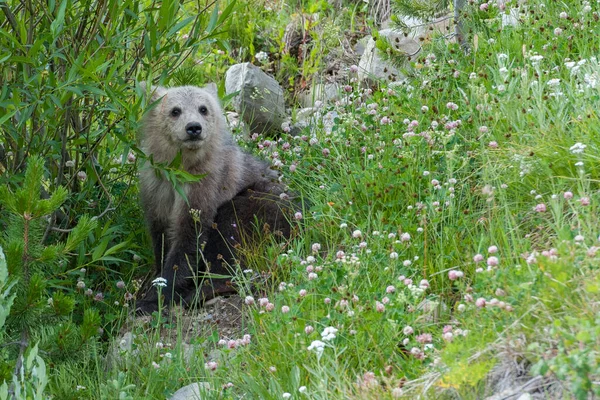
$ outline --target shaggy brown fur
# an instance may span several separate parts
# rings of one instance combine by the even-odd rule
[[[183,169],[193,175],[206,174],[198,183],[187,183],[184,188],[189,204],[177,194],[169,182],[156,174],[154,169],[147,165],[140,172],[142,202],[152,238],[158,274],[167,280],[167,286],[162,291],[167,306],[173,301],[190,303],[197,293],[194,278],[198,271],[206,271],[208,265],[211,273],[228,275],[232,273],[225,266],[233,263],[235,255],[231,247],[241,239],[241,232],[250,229],[255,220],[266,223],[289,238],[290,226],[281,208],[290,206],[279,199],[285,188],[278,182],[278,174],[266,163],[241,150],[229,132],[214,89],[187,86],[167,89],[159,87],[152,89],[152,101],[160,101],[142,119],[142,149],[157,162],[170,162],[181,152]],[[140,312],[151,312],[157,308],[157,291],[153,288],[144,299],[137,302]],[[221,281],[214,282],[214,288],[204,285],[199,296],[202,300],[231,289]],[[194,209],[199,211],[199,221],[193,218]]]

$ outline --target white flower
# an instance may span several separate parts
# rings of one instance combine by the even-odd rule
[[[544,57],[540,55],[534,55],[529,58],[532,63],[539,63]]]
[[[152,284],[153,286],[159,288],[168,286],[167,285],[167,281],[165,278],[159,277],[152,281]]]
[[[292,395],[290,393],[286,392],[282,394],[282,398],[284,399],[288,399],[291,398]]]
[[[578,142],[572,146],[570,148],[571,153],[576,154],[581,154],[587,146],[584,144]]]
[[[560,79],[556,78],[552,79],[550,79],[547,83],[548,86],[553,87],[558,86],[560,83]]]
[[[328,327],[324,329],[324,330],[321,334],[323,340],[326,341],[330,341],[336,338],[336,335],[335,335],[338,331],[339,330],[333,327]]]
[[[259,62],[263,62],[268,59],[268,54],[265,52],[261,51],[255,55],[255,57]]]
[[[310,351],[314,351],[318,356],[321,356],[324,350],[325,344],[325,343],[319,340],[316,340],[311,343],[311,345],[306,348]]]

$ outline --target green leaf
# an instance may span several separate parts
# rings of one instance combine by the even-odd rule
[[[219,9],[218,5],[218,1],[216,1],[215,4],[209,23],[207,27],[207,32],[210,33],[216,28],[218,20],[219,20],[219,12],[218,14]]]
[[[129,241],[124,241],[126,242],[122,242],[112,247],[106,251],[103,255],[103,257],[108,256],[121,250],[129,245]]]
[[[68,1],[67,0],[63,0],[60,5],[57,15],[53,22],[51,24],[50,29],[53,37],[56,38],[60,32],[63,28],[64,22],[65,12]]]
[[[194,17],[189,17],[184,19],[176,24],[167,32],[166,37],[169,37],[175,34],[188,24],[196,18]]]
[[[590,332],[586,330],[581,330],[583,331],[578,332],[576,336],[576,339],[581,342],[586,343],[590,341],[591,340],[591,336]]]
[[[110,237],[105,237],[94,249],[93,253],[92,254],[92,261],[96,261],[100,259],[100,258],[104,253],[107,247],[110,240]]]
[[[223,11],[220,15],[218,22],[219,25],[223,23],[230,15],[232,13],[234,9],[236,4],[236,0],[232,0],[228,5]]]

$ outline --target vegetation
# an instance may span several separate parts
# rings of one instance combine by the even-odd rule
[[[145,157],[136,144],[137,121],[148,107],[136,82],[147,81],[168,85],[217,82],[223,92],[225,70],[233,63],[251,61],[276,77],[287,90],[289,108],[297,107],[296,94],[322,79],[333,61],[349,53],[361,37],[376,34],[373,7],[363,1],[304,1],[247,0],[217,1],[0,1],[0,181],[0,382],[0,398],[111,399],[165,399],[183,386],[197,382],[206,399],[298,399],[485,398],[501,388],[496,377],[518,364],[521,383],[532,380],[546,397],[587,399],[600,394],[599,333],[600,120],[600,71],[597,3],[566,0],[562,2],[468,1],[460,13],[465,43],[432,34],[423,41],[418,59],[407,65],[400,54],[388,53],[407,77],[403,82],[360,84],[356,66],[343,67],[336,78],[342,87],[337,101],[315,105],[317,122],[294,137],[284,133],[275,138],[255,135],[244,141],[249,150],[272,161],[306,206],[296,220],[300,234],[284,247],[268,244],[248,251],[248,265],[234,279],[240,283],[244,313],[234,333],[226,335],[202,319],[203,333],[190,340],[180,310],[134,322],[131,311],[143,282],[152,277],[152,252],[138,203],[137,168]],[[435,11],[419,2],[398,1],[391,9],[420,16]],[[287,27],[299,27],[301,43],[293,52],[285,40]],[[164,166],[174,181],[186,178],[172,166]]]

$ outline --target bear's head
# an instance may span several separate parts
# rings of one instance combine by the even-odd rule
[[[192,86],[187,86],[168,88],[158,86],[150,89],[150,102],[155,103],[144,117],[144,132],[145,140],[159,142],[169,147],[183,150],[194,151],[207,147],[207,143],[213,142],[227,130],[222,108],[219,102],[215,84],[211,84],[203,88]],[[146,85],[142,81],[140,85],[143,91],[146,91]]]

